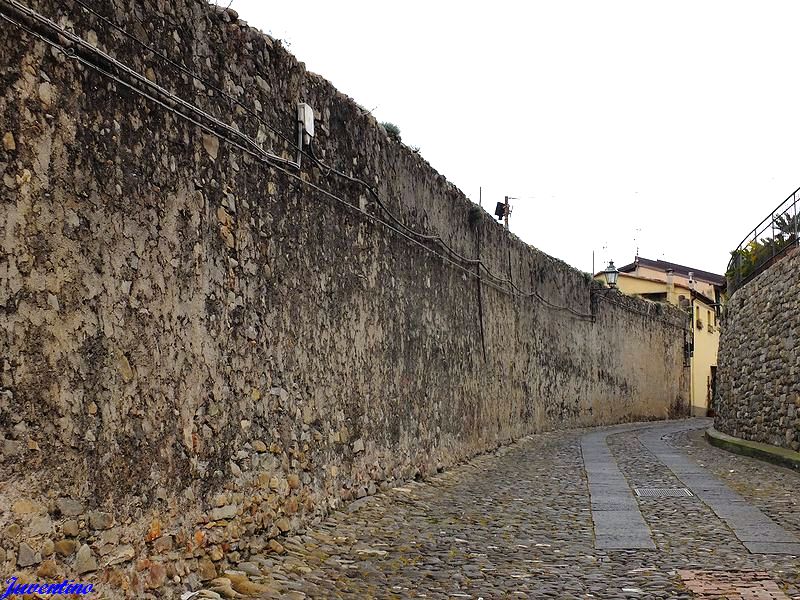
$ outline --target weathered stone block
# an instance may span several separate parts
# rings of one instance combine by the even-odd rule
[[[718,360],[718,384],[717,389],[715,427],[721,431],[744,439],[796,449],[800,428],[795,420],[798,397],[795,391],[798,384],[797,368],[800,358],[794,338],[800,328],[800,252],[794,250],[736,291],[731,297],[726,309],[725,325],[722,330]],[[769,357],[768,368],[763,368],[757,360],[763,361]]]

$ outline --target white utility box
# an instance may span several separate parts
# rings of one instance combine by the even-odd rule
[[[307,104],[302,102],[297,104],[298,112],[298,122],[302,125],[304,133],[304,143],[309,144],[314,134],[314,116],[313,109]]]

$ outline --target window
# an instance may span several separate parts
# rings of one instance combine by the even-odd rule
[[[703,327],[703,321],[702,323],[701,318],[700,305],[696,306],[695,317],[695,321],[694,326],[695,324],[696,329],[701,330],[705,327]]]

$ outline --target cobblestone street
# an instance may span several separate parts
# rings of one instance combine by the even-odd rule
[[[800,599],[800,547],[795,543],[800,530],[800,474],[708,446],[702,434],[709,420],[685,421],[536,435],[440,475],[425,483],[415,483],[357,502],[319,526],[284,542],[285,554],[269,554],[240,566],[265,597],[308,598],[727,598]],[[690,488],[692,497],[634,497],[634,488]],[[583,457],[582,445],[605,444],[611,465],[602,465],[602,457]],[[609,472],[607,483],[595,483],[595,477]],[[225,592],[226,580],[216,580],[217,592]],[[681,472],[681,480],[665,461]]]

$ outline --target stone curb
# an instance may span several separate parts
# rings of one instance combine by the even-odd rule
[[[705,436],[712,445],[728,451],[734,453],[755,458],[800,471],[800,453],[789,449],[730,436],[710,427],[705,432]]]

